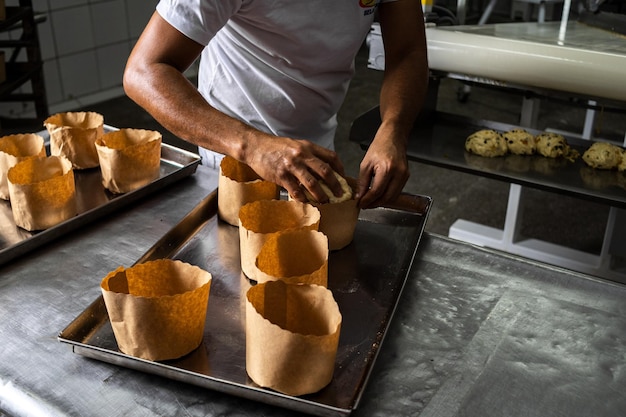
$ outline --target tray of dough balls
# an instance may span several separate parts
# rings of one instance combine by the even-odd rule
[[[0,137],[0,264],[5,263],[52,240],[186,176],[193,174],[200,161],[199,155],[162,143],[161,132],[130,128],[117,128],[104,124],[104,116],[95,112],[67,112],[53,115],[44,121],[45,130],[35,133],[14,134]]]
[[[228,157],[222,161],[218,187],[166,234],[133,265],[115,267],[104,277],[97,277],[102,294],[59,334],[59,341],[70,345],[76,354],[268,404],[320,416],[346,416],[356,409],[377,357],[416,254],[431,205],[430,197],[404,194],[388,207],[360,211],[351,195],[355,181],[342,178],[347,198],[322,204],[297,202],[280,193],[276,185],[261,180],[247,167]]]
[[[531,129],[493,121],[472,119],[467,117],[438,112],[433,123],[418,124],[414,129],[408,151],[410,157],[415,160],[533,187],[583,198],[615,206],[626,207],[626,153],[622,144],[607,141],[579,139],[557,131]]]

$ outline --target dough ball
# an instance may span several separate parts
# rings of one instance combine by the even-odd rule
[[[333,171],[334,174],[341,186],[343,191],[342,195],[338,197],[334,195],[331,189],[327,186],[325,182],[319,181],[320,186],[329,199],[329,203],[338,203],[352,199],[353,193],[352,189],[348,183],[347,183],[346,179],[336,172]],[[316,203],[317,201],[314,196],[310,194],[306,189],[305,191],[306,196],[309,201]]]
[[[565,138],[560,134],[549,132],[545,132],[536,136],[535,139],[536,149],[537,153],[545,157],[551,158],[555,158],[567,156],[569,154],[570,150],[569,146]]]
[[[523,129],[513,129],[503,134],[505,139],[507,146],[509,152],[516,155],[531,155],[535,153],[536,149],[534,135]]]
[[[505,155],[508,151],[505,139],[500,133],[490,129],[483,129],[472,134],[465,140],[465,150],[471,153],[486,157],[496,157]]]
[[[585,163],[592,168],[609,170],[616,169],[623,163],[624,156],[624,152],[621,147],[605,142],[596,142],[584,152],[582,158]]]

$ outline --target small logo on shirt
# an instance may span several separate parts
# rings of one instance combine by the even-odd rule
[[[379,1],[380,0],[359,0],[359,6],[364,9],[364,16],[370,15],[370,14],[374,13]]]

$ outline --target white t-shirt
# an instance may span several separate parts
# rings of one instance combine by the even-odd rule
[[[260,130],[277,135],[310,140],[322,146],[332,149],[337,122],[336,115],[343,101],[354,70],[354,58],[370,29],[377,3],[390,0],[161,0],[157,6],[158,13],[170,24],[186,36],[205,46],[200,63],[198,81],[199,91],[212,106]]]

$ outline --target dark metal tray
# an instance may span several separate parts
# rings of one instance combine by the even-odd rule
[[[411,133],[407,152],[409,159],[429,164],[457,170],[547,191],[563,194],[617,207],[626,208],[626,172],[601,170],[588,167],[580,157],[574,162],[537,156],[508,155],[503,157],[487,158],[470,154],[464,150],[465,139],[472,133],[481,129],[494,129],[500,131],[507,131],[520,126],[486,120],[479,120],[442,112],[435,112],[417,120]],[[377,107],[359,116],[353,123],[350,134],[350,140],[357,142],[365,149],[369,146],[380,123],[379,109]],[[565,135],[569,144],[581,154],[594,142]],[[539,130],[524,128],[535,135]]]
[[[46,230],[30,232],[18,227],[13,218],[10,202],[5,200],[0,200],[0,266],[9,261],[61,236],[70,232],[170,184],[194,173],[200,161],[200,156],[191,152],[166,144],[162,142],[160,172],[159,177],[149,184],[131,192],[123,194],[114,194],[103,188],[101,172],[99,168],[74,171],[76,190],[78,215]],[[45,139],[47,145],[49,136],[47,131],[37,132]],[[112,127],[106,126],[105,131],[116,130]]]
[[[217,189],[205,199],[146,253],[137,263],[164,258],[179,259],[209,271],[213,276],[203,344],[188,355],[178,360],[159,362],[146,361],[121,353],[118,349],[102,297],[98,298],[59,334],[59,341],[71,345],[75,353],[121,366],[159,375],[222,392],[294,410],[322,416],[348,416],[357,406],[379,351],[407,278],[421,238],[432,202],[429,197],[403,194],[392,207],[362,211],[356,228],[354,241],[344,249],[330,253],[329,262],[329,285],[340,308],[343,318],[333,382],[317,393],[299,397],[288,396],[256,385],[248,378],[245,368],[245,291],[252,285],[240,269],[238,229],[217,219]]]

